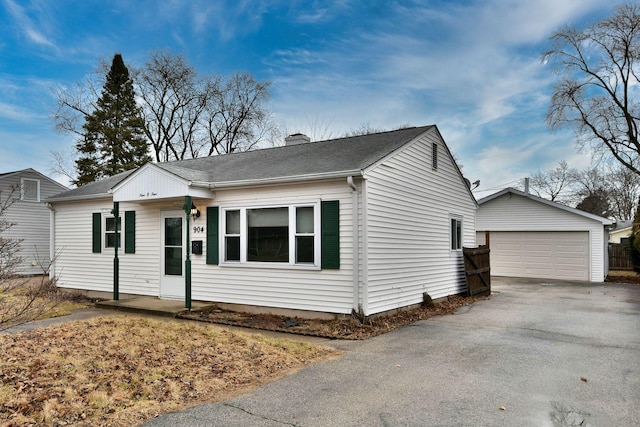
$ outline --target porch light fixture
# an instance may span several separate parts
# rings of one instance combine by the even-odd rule
[[[192,204],[190,213],[194,221],[198,218],[200,217],[201,213],[193,203]]]

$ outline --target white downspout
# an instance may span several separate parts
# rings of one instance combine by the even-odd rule
[[[352,188],[352,251],[353,289],[353,308],[357,311],[359,307],[359,230],[358,205],[358,194],[357,187],[354,183],[352,176],[347,176],[347,184]]]
[[[367,199],[366,180],[364,176],[361,183],[361,193],[362,195],[361,199],[362,221],[362,256],[363,260],[362,267],[362,281],[363,285],[362,300],[363,315],[368,316],[369,315],[368,300],[368,229],[367,231],[368,221],[367,217],[368,213],[367,204]]]
[[[56,277],[55,269],[55,251],[56,253],[55,246],[55,211],[52,205],[48,203],[46,205],[50,211],[50,249],[49,247],[50,255],[49,277],[52,281]]]

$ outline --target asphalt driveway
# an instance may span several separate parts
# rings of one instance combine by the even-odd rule
[[[146,426],[514,426],[640,426],[640,285],[593,284],[494,278],[493,288],[496,293],[491,299],[460,309],[456,315],[436,317],[366,341],[328,343],[346,351],[342,358],[308,367],[294,375],[260,388],[253,392],[224,402],[201,405],[182,412],[165,415],[150,421]]]

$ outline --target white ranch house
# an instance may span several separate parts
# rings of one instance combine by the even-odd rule
[[[49,197],[68,190],[65,186],[31,168],[4,173],[0,173],[0,204],[10,197],[16,201],[7,209],[4,219],[14,224],[1,235],[9,239],[21,239],[19,256],[23,259],[15,272],[21,275],[36,275],[45,273],[50,261],[50,212],[44,200]]]
[[[52,271],[61,287],[101,292],[104,296],[121,298],[138,295],[183,300],[188,308],[191,300],[216,302],[222,305],[261,307],[271,312],[281,309],[349,315],[354,310],[370,315],[421,303],[426,292],[434,299],[464,292],[466,285],[461,247],[475,245],[476,202],[436,126],[424,126],[368,135],[313,142],[303,135],[291,135],[283,147],[164,163],[152,164],[49,198],[52,209],[53,236],[51,250],[60,253]]]

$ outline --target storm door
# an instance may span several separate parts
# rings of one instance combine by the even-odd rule
[[[161,214],[161,282],[160,297],[167,299],[184,299],[185,295],[185,278],[184,274],[185,248],[186,233],[184,211],[168,211]]]

